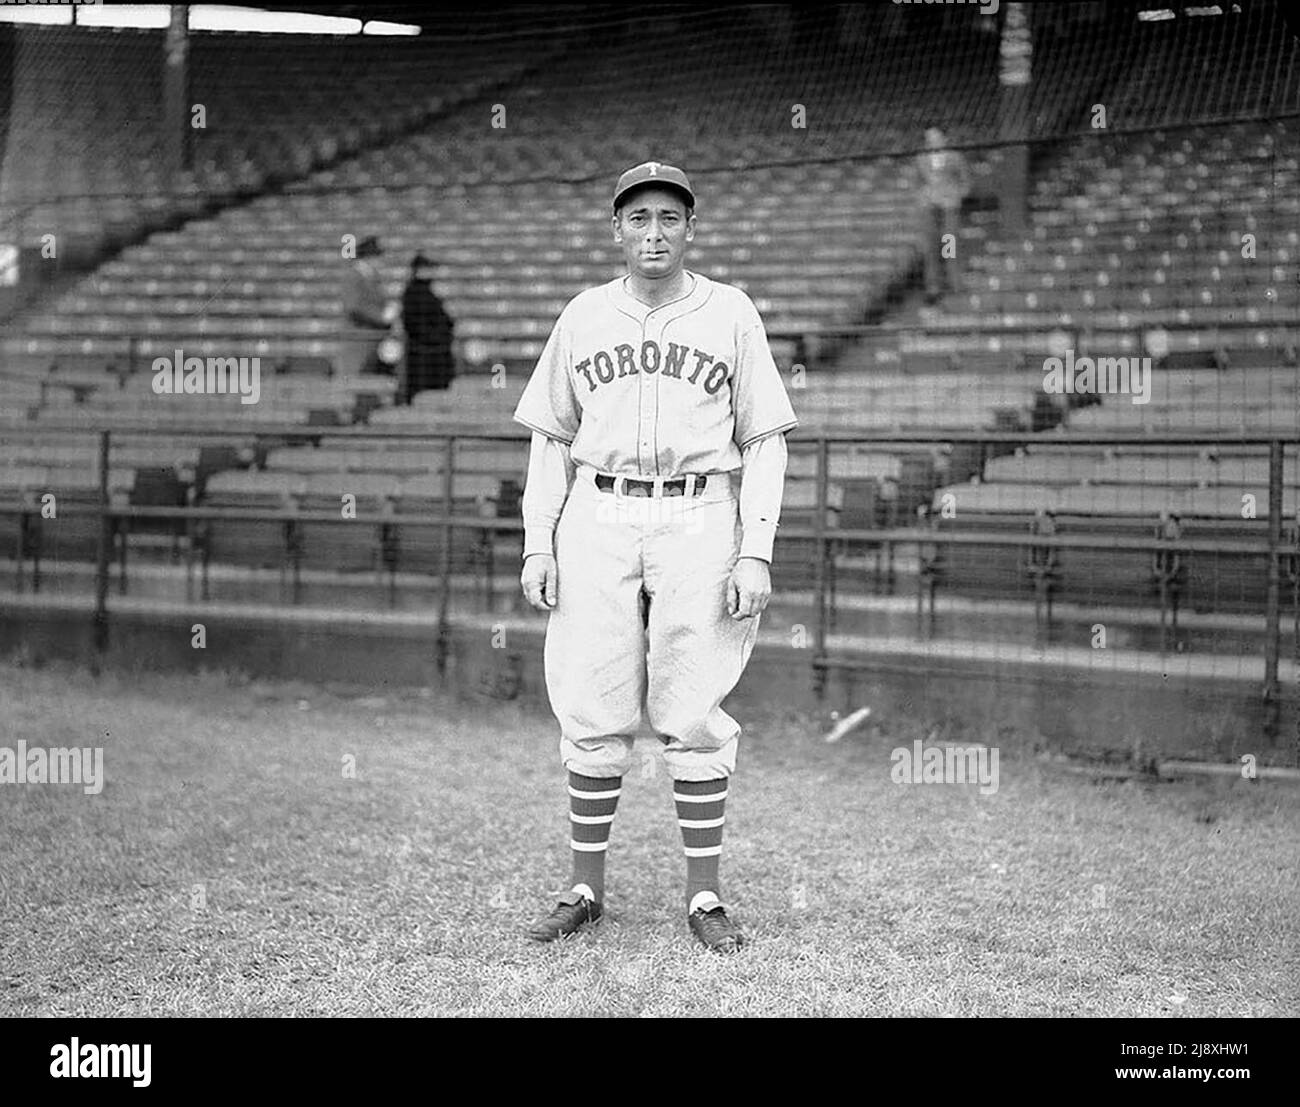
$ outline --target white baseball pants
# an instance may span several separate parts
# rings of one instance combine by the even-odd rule
[[[719,705],[739,681],[756,641],[760,616],[734,621],[727,611],[726,587],[738,553],[742,533],[737,492],[730,474],[709,474],[705,489],[697,496],[646,497],[598,490],[591,467],[581,465],[556,527],[557,601],[549,616],[544,652],[546,681],[552,709],[561,727],[560,750],[565,768],[592,777],[622,776],[631,770],[633,739],[645,718],[664,744],[665,759],[674,780],[707,780],[730,776],[735,768],[740,725]]]

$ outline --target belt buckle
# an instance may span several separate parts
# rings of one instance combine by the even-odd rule
[[[654,498],[655,479],[624,477],[623,482],[623,493],[624,497]],[[664,479],[661,484],[661,497],[685,497],[689,479],[686,475],[681,477]],[[619,477],[607,474],[598,474],[596,480],[597,487],[611,494],[617,494]],[[706,479],[703,475],[697,475],[694,484],[694,495],[699,496],[704,490]]]

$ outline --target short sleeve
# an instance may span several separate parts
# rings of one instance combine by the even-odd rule
[[[514,420],[531,429],[571,445],[579,429],[581,413],[573,385],[567,326],[563,312],[551,333],[513,415]]]
[[[764,326],[756,308],[746,296],[741,312],[740,325],[743,329],[737,344],[737,362],[732,379],[732,396],[735,421],[734,441],[742,451],[753,442],[774,433],[793,429],[798,423],[783,381],[771,353]]]

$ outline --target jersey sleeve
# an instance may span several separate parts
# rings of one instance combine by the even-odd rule
[[[755,558],[771,563],[782,504],[786,470],[788,462],[788,449],[784,435],[778,433],[758,439],[744,451],[739,506],[742,525],[742,539],[738,556]]]
[[[554,554],[554,532],[574,478],[574,470],[567,444],[534,430],[531,437],[528,471],[521,504],[524,529],[524,561],[533,554]]]
[[[757,310],[746,296],[742,302],[740,325],[742,329],[737,345],[737,360],[732,379],[732,397],[735,422],[734,441],[741,451],[755,441],[774,433],[793,429],[798,423],[779,371],[772,356],[763,324]]]
[[[569,332],[563,312],[551,333],[513,415],[514,421],[570,446],[578,432],[581,414],[572,379]]]

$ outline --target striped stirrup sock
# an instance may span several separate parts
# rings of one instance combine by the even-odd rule
[[[674,797],[679,824],[682,834],[687,866],[686,900],[689,909],[704,892],[719,896],[719,869],[729,778],[721,778],[707,781],[674,781]]]
[[[603,902],[606,854],[612,824],[621,790],[621,777],[601,778],[587,777],[571,771],[568,780],[570,803],[571,845],[573,868],[572,885],[586,884],[596,902]]]

